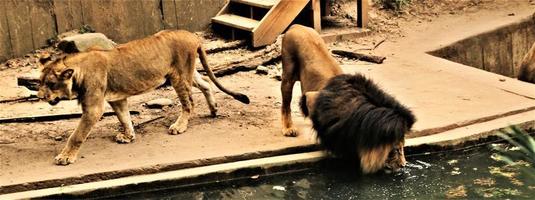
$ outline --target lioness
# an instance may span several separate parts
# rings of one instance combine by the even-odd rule
[[[42,71],[41,80],[38,96],[47,101],[52,105],[56,105],[60,100],[77,98],[82,107],[83,113],[79,125],[69,138],[66,145],[59,155],[55,156],[55,163],[59,165],[66,165],[75,162],[81,145],[87,137],[91,128],[102,116],[105,101],[109,102],[115,112],[125,131],[116,135],[116,141],[120,143],[128,143],[135,139],[135,135],[127,105],[127,97],[137,95],[151,90],[161,85],[168,79],[177,93],[183,110],[175,123],[170,126],[169,134],[178,134],[186,131],[189,118],[193,108],[191,88],[194,79],[196,84],[205,95],[212,113],[214,116],[216,111],[215,104],[209,90],[210,86],[195,70],[195,60],[198,54],[203,67],[209,77],[218,88],[241,102],[248,104],[249,100],[246,95],[230,91],[222,86],[217,80],[208,65],[205,52],[201,46],[201,41],[193,34],[186,31],[162,31],[146,38],[129,42],[111,50],[96,50],[69,55],[60,59],[46,62]]]
[[[336,61],[331,55],[319,34],[314,29],[294,24],[286,33],[282,41],[282,81],[281,85],[282,101],[282,131],[285,136],[295,136],[299,133],[292,123],[290,107],[293,87],[296,81],[300,81],[302,94],[300,105],[304,115],[311,118],[319,139],[326,149],[341,157],[351,160],[359,164],[363,173],[373,173],[385,167],[392,170],[398,170],[406,164],[403,150],[404,140],[404,134],[409,131],[415,120],[411,112],[400,104],[393,98],[379,89],[375,84],[361,75],[348,75],[344,74]]]

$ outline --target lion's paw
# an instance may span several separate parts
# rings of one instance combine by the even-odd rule
[[[117,143],[121,143],[123,144],[130,143],[135,140],[135,135],[133,134],[128,134],[120,133],[116,135],[115,139]]]
[[[216,116],[217,118],[217,109],[213,110],[211,110],[211,117],[215,118]]]
[[[183,123],[179,124],[175,123],[169,127],[169,134],[174,135],[180,134],[186,131],[187,127],[187,123]]]
[[[75,162],[76,160],[76,155],[68,154],[61,153],[55,157],[55,164],[58,165],[68,165]]]
[[[291,137],[296,137],[298,136],[298,132],[297,129],[296,129],[292,127],[293,128],[289,128],[283,129],[283,132],[284,136]]]

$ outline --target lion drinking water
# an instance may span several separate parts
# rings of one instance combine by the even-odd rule
[[[326,149],[343,158],[359,163],[363,173],[372,173],[384,168],[396,171],[406,164],[403,150],[404,136],[411,128],[416,119],[411,111],[399,103],[392,97],[381,90],[373,82],[358,74],[354,75],[344,74],[336,61],[331,55],[320,36],[313,29],[298,25],[293,25],[284,36],[282,43],[282,64],[283,68],[281,88],[282,98],[282,133],[287,136],[294,136],[298,135],[298,130],[293,126],[290,107],[293,87],[296,81],[300,81],[302,94],[301,101],[301,110],[305,116],[310,116],[320,141]]]

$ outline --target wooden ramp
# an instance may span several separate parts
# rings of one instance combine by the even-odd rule
[[[216,17],[212,18],[212,26],[216,32],[226,35],[232,39],[239,38],[246,38],[251,39],[253,48],[267,45],[273,43],[276,39],[294,20],[302,11],[306,11],[305,15],[309,15],[314,28],[319,31],[321,29],[320,24],[320,0],[230,0],[218,14]]]

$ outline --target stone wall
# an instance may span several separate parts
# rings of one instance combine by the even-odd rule
[[[462,40],[441,49],[431,52],[431,54],[440,57],[459,63],[510,77],[516,77],[522,60],[524,56],[535,41],[535,15],[518,23],[516,23],[485,33]]]
[[[46,45],[46,40],[55,36],[60,33],[79,28],[86,23],[98,32],[102,32],[116,42],[122,43],[149,35],[163,29],[185,29],[191,31],[200,31],[208,28],[211,19],[225,4],[227,0],[0,0],[0,62],[13,57],[21,56],[33,50]]]

